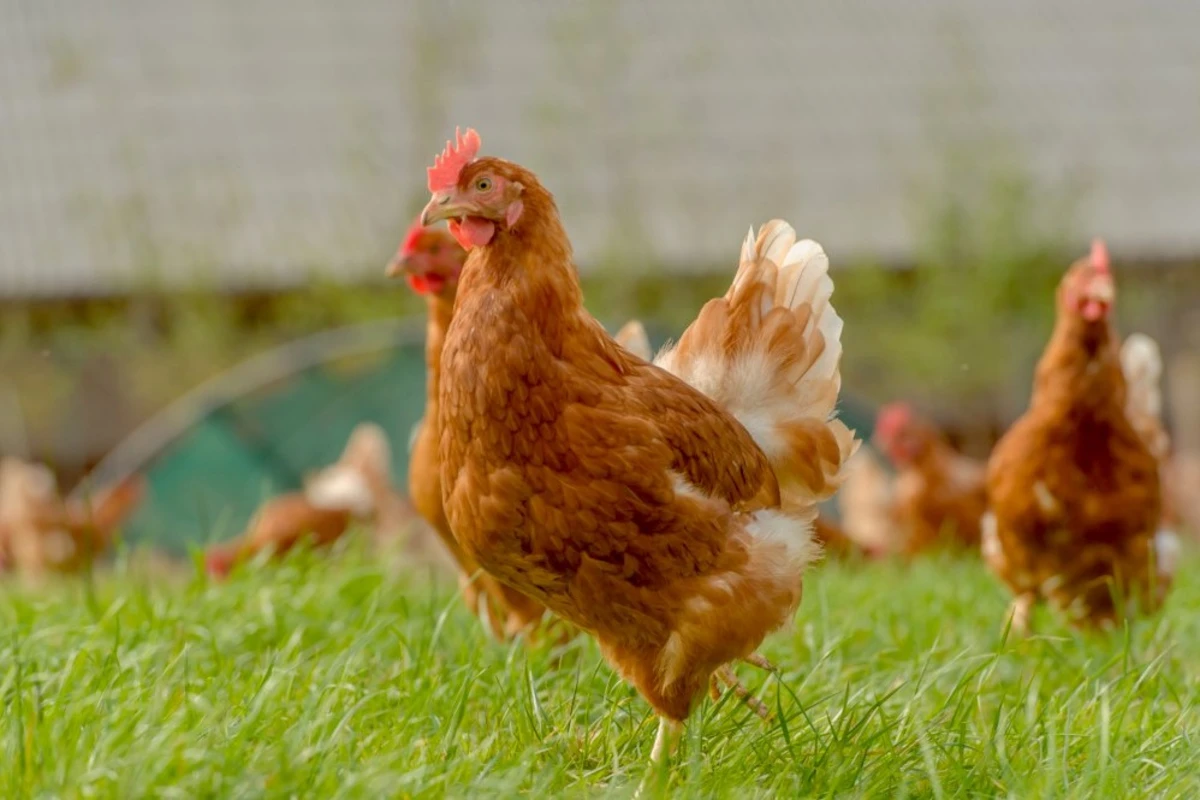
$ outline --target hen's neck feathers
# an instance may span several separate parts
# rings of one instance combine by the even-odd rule
[[[927,434],[930,438],[927,444],[912,462],[912,466],[919,471],[936,471],[954,459],[955,451],[938,434],[931,432]]]
[[[1115,333],[1109,321],[1088,322],[1076,316],[1060,313],[1049,343],[1036,369],[1032,406],[1061,406],[1065,403],[1077,411],[1107,413],[1114,410],[1124,415],[1126,385],[1120,365]]]
[[[483,301],[492,292],[502,292],[523,308],[536,309],[541,337],[549,341],[562,340],[578,329],[584,317],[581,290],[572,258],[572,249],[561,222],[552,196],[531,176],[521,177],[523,212],[511,230],[497,224],[494,237],[490,243],[472,250],[460,278],[458,308]]]

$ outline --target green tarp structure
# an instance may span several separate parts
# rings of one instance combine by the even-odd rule
[[[262,500],[275,493],[300,487],[304,474],[335,461],[355,426],[367,420],[384,428],[391,442],[395,486],[406,487],[409,436],[424,410],[424,318],[371,323],[320,333],[260,354],[190,393],[141,426],[96,468],[91,485],[99,486],[137,472],[148,480],[148,497],[123,530],[126,542],[153,545],[175,554],[238,534]],[[840,414],[862,436],[869,436],[873,413],[869,408],[844,397]],[[675,332],[650,324],[646,327],[656,348]]]

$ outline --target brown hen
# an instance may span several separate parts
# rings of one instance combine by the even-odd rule
[[[381,535],[393,533],[406,524],[411,514],[405,502],[393,490],[390,481],[390,449],[384,430],[371,423],[362,423],[354,429],[339,460],[306,479],[304,491],[285,493],[266,501],[255,513],[244,532],[234,539],[210,547],[205,556],[206,570],[215,578],[225,578],[234,566],[267,551],[278,558],[305,540],[315,547],[328,546],[338,540],[356,523],[368,526]]]
[[[1015,631],[1028,631],[1033,604],[1046,599],[1078,626],[1112,625],[1122,614],[1124,600],[1151,612],[1160,605],[1176,568],[1172,552],[1156,543],[1161,501],[1157,459],[1135,429],[1126,412],[1127,389],[1118,354],[1119,341],[1109,317],[1116,292],[1105,247],[1096,241],[1091,255],[1070,266],[1057,291],[1057,320],[1049,343],[1037,367],[1029,409],[1000,440],[989,459],[987,480],[990,511],[983,525],[983,553],[988,564],[1016,595],[1009,613]]]
[[[729,665],[740,660],[764,663],[755,652],[767,634],[789,622],[800,600],[802,570],[817,554],[811,531],[818,501],[831,495],[855,442],[850,430],[831,418],[838,395],[841,321],[829,302],[828,260],[816,242],[797,242],[790,225],[774,220],[746,240],[735,281],[726,295],[709,303],[677,343],[650,364],[619,346],[585,310],[569,244],[552,197],[530,171],[497,158],[476,158],[479,137],[472,130],[449,145],[428,173],[432,195],[422,222],[447,219],[459,241],[470,248],[443,351],[438,421],[443,493],[447,517],[463,550],[490,573],[595,635],[607,660],[653,705],[661,721],[652,759],[662,760],[704,688],[719,680],[741,689]]]

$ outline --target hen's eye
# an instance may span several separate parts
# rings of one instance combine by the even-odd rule
[[[491,179],[485,177],[477,180],[475,184],[475,189],[480,192],[488,192],[492,187],[492,183]]]

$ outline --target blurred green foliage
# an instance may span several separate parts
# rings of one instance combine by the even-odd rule
[[[900,270],[860,269],[838,281],[839,307],[845,309],[848,371],[859,390],[883,400],[899,394],[935,407],[964,406],[979,411],[1003,412],[994,403],[1010,404],[1028,382],[1029,367],[1044,341],[1053,318],[1053,291],[1066,264],[1073,260],[1073,207],[1069,197],[1050,198],[1040,193],[1030,177],[1016,171],[961,171],[951,191],[939,191],[929,199],[917,227],[919,248],[915,265]]]

